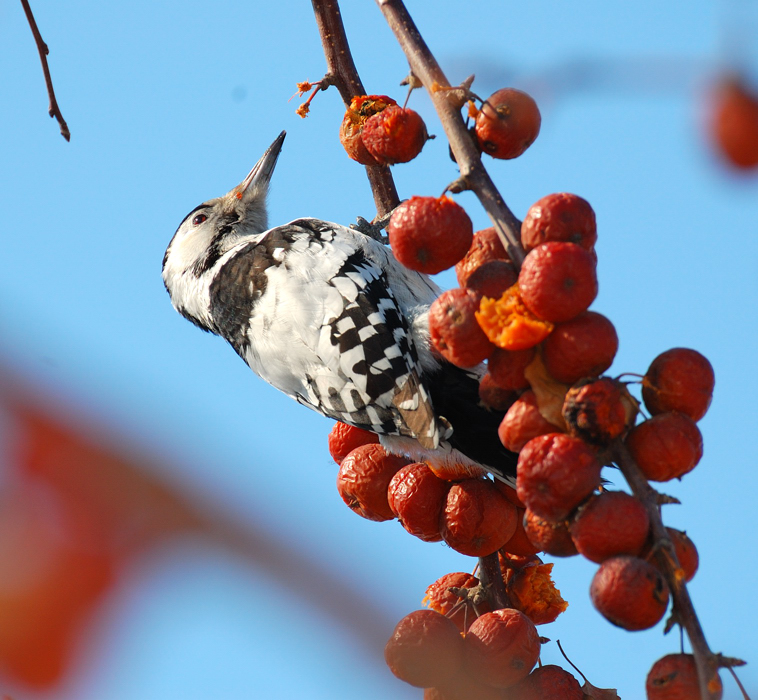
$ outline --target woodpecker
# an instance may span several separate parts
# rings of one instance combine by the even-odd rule
[[[265,197],[285,138],[282,132],[239,185],[224,195],[198,205],[184,218],[171,240],[163,260],[162,278],[176,311],[200,328],[223,337],[258,376],[300,403],[324,415],[376,433],[388,451],[474,475],[489,472],[498,478],[514,484],[516,457],[498,442],[497,427],[504,414],[488,410],[479,402],[478,385],[483,368],[461,369],[445,361],[431,346],[428,328],[428,308],[442,290],[427,276],[402,267],[383,244],[353,229],[313,218],[303,218],[269,229]]]

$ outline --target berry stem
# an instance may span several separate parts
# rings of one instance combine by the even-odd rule
[[[479,577],[483,588],[486,594],[492,610],[497,610],[512,606],[511,602],[507,594],[499,561],[498,552],[493,552],[495,553],[479,558]]]
[[[461,178],[476,195],[489,216],[512,261],[519,267],[525,256],[520,240],[520,222],[506,204],[483,165],[478,151],[465,125],[459,108],[448,99],[448,91],[451,85],[419,32],[401,0],[376,0],[384,16],[406,56],[412,72],[422,83],[430,95],[461,172]]]
[[[365,94],[365,90],[354,62],[341,17],[338,0],[311,0],[319,32],[331,82],[336,86],[347,108],[353,97]],[[388,166],[384,165],[365,166],[379,218],[389,213],[400,203],[394,180]]]
[[[719,663],[719,656],[711,651],[708,645],[701,625],[688,592],[674,548],[662,520],[659,505],[659,493],[652,488],[622,441],[617,439],[612,447],[614,460],[620,468],[633,493],[644,505],[648,513],[655,544],[657,560],[661,566],[672,595],[675,619],[686,632],[691,644],[694,658],[697,666],[702,700],[715,700],[720,696],[715,690],[710,692],[709,687],[716,688]]]

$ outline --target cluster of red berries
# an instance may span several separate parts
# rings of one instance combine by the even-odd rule
[[[647,505],[628,493],[604,488],[600,470],[627,451],[647,478],[657,482],[680,478],[695,467],[702,455],[702,437],[696,424],[711,403],[714,374],[709,361],[696,351],[678,347],[658,355],[642,379],[642,400],[651,417],[637,424],[641,406],[620,380],[602,376],[615,359],[619,340],[611,320],[589,308],[598,294],[595,215],[588,201],[569,193],[544,196],[529,209],[521,226],[521,244],[526,254],[520,270],[509,257],[494,228],[476,232],[464,210],[449,197],[412,197],[394,211],[388,230],[393,254],[406,267],[431,275],[454,266],[460,287],[442,293],[429,310],[429,330],[434,349],[450,363],[469,369],[487,363],[479,388],[482,403],[505,414],[497,434],[505,447],[518,454],[517,491],[457,467],[443,468],[388,455],[373,434],[338,423],[330,436],[330,451],[340,466],[337,486],[343,499],[356,513],[373,520],[398,519],[407,531],[425,541],[442,541],[463,554],[482,557],[498,552],[510,607],[492,611],[475,575],[451,573],[428,588],[426,601],[431,609],[413,612],[400,622],[387,645],[386,661],[398,678],[427,689],[426,698],[486,698],[523,697],[582,698],[578,682],[564,670],[533,669],[539,657],[539,637],[533,625],[552,621],[567,607],[538,552],[559,556],[580,554],[600,565],[589,591],[595,607],[612,623],[630,630],[648,629],[663,619],[670,597],[661,557],[678,566],[678,580],[690,581],[698,566],[697,550],[685,533],[668,528],[670,546],[653,541]],[[539,112],[530,97],[516,90],[502,90],[469,112],[477,119],[474,134],[482,151],[503,159],[519,156],[539,132]],[[389,97],[357,97],[343,122],[343,144],[357,138],[381,163],[403,162],[399,156],[380,158],[372,145],[374,126],[395,104]],[[649,698],[667,697],[659,667],[668,657],[656,663],[648,679]],[[688,678],[689,656],[677,655],[681,678]]]

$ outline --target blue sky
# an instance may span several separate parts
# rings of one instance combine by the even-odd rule
[[[19,4],[0,5],[0,59],[4,83],[0,153],[3,212],[0,345],[6,364],[156,459],[164,477],[196,490],[231,513],[265,525],[351,581],[393,622],[419,606],[425,587],[447,571],[471,569],[472,560],[406,535],[397,523],[378,524],[360,520],[343,505],[334,488],[336,469],[325,448],[330,422],[298,406],[254,377],[223,341],[200,332],[173,312],[159,276],[162,255],[178,223],[195,205],[236,185],[282,128],[289,131],[270,195],[270,221],[276,224],[307,215],[350,224],[358,215],[372,218],[372,198],[361,167],[348,160],[336,139],[343,108],[335,89],[319,94],[306,121],[296,116],[295,83],[322,77],[325,65],[309,3],[156,2],[92,3],[34,3],[33,7],[49,50],[53,81],[73,138],[66,144],[49,118],[38,56]],[[616,323],[621,347],[611,372],[643,372],[657,353],[674,346],[694,347],[710,358],[718,377],[714,403],[702,423],[706,455],[695,473],[665,489],[684,503],[666,508],[666,523],[687,530],[700,549],[701,569],[690,588],[712,648],[749,659],[758,647],[754,589],[756,475],[754,465],[758,276],[758,178],[738,178],[722,167],[703,137],[703,108],[710,78],[739,58],[755,73],[758,13],[748,2],[515,2],[486,0],[463,7],[460,2],[408,0],[409,10],[452,82],[477,73],[474,89],[483,95],[509,84],[532,92],[543,110],[542,133],[530,150],[518,161],[488,163],[494,180],[517,216],[550,191],[572,191],[590,200],[597,213],[600,293],[594,307]],[[380,659],[365,655],[346,632],[272,586],[272,581],[207,547],[187,548],[155,553],[139,562],[93,629],[96,669],[82,670],[59,696],[65,700],[237,698],[419,698],[421,693],[394,681]],[[617,687],[624,700],[642,698],[645,673],[656,658],[678,648],[677,634],[622,632],[602,620],[587,600],[594,565],[576,559],[558,562],[554,575],[571,608],[557,623],[541,632],[561,644],[595,685]],[[369,92],[397,95],[408,66],[373,2],[344,2],[343,14],[359,71]],[[410,102],[440,138],[429,143],[418,160],[394,169],[400,196],[438,194],[457,176],[429,101],[419,91]],[[488,221],[472,195],[458,196],[479,229]],[[752,693],[758,692],[758,672],[750,665],[740,675]],[[547,663],[559,659],[553,643],[544,650]],[[726,698],[738,698],[734,684],[726,679]],[[452,287],[453,275],[442,273],[439,283]]]

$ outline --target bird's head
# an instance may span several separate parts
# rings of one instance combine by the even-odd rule
[[[203,286],[200,281],[214,266],[225,253],[247,237],[264,232],[268,228],[266,200],[270,182],[286,133],[282,131],[241,183],[224,195],[207,201],[193,209],[183,220],[174,235],[166,251],[163,261],[163,280],[174,304],[181,313],[187,315],[192,301],[186,297],[196,295]]]

